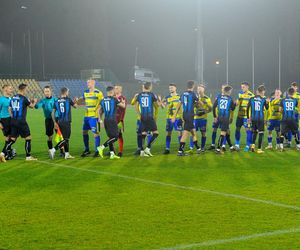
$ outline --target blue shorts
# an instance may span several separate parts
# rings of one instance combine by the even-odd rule
[[[281,126],[280,120],[269,120],[268,123],[268,131],[272,131],[275,130],[277,132],[281,131],[280,130],[280,124]]]
[[[237,117],[236,123],[236,127],[241,128],[243,126],[246,128],[251,128],[251,124],[248,123],[248,119],[246,118],[241,118]]]
[[[170,132],[174,130],[177,131],[182,132],[180,131],[184,131],[183,130],[182,123],[183,125],[182,119],[176,119],[174,123],[173,124],[171,119],[167,119],[166,122],[166,132]]]
[[[207,120],[202,118],[198,118],[200,119],[194,119],[194,124],[196,131],[199,131],[206,132]]]
[[[83,125],[83,129],[84,131],[91,130],[94,134],[98,133],[98,129],[97,127],[98,123],[98,119],[94,117],[84,117]]]

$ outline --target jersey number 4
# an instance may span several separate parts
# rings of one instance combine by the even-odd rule
[[[15,110],[19,111],[20,107],[20,105],[19,101],[16,100],[12,102],[12,109]]]

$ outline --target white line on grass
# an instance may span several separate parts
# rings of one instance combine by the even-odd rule
[[[225,239],[214,240],[197,243],[188,244],[184,245],[180,245],[172,247],[162,248],[159,250],[179,250],[184,249],[197,248],[213,246],[230,243],[254,239],[266,237],[277,236],[287,234],[297,233],[300,232],[300,228],[295,228],[291,229],[279,230],[268,232],[260,233],[249,235],[247,235],[236,237]]]
[[[96,170],[77,167],[61,164],[44,161],[38,161],[38,162],[59,167],[81,171],[89,172],[104,175],[121,178],[125,179],[130,180],[157,185],[168,187],[172,187],[177,189],[188,190],[216,195],[226,197],[232,198],[260,203],[266,204],[278,207],[286,208],[300,211],[300,207],[292,205],[276,202],[269,200],[258,199],[236,194],[227,193],[216,191],[205,189],[186,186],[178,185],[170,183],[167,183],[159,181],[145,179],[141,178],[118,174],[111,172]]]

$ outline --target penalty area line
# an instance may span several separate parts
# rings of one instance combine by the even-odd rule
[[[273,231],[248,235],[247,235],[236,237],[225,239],[212,240],[198,243],[195,243],[183,245],[173,246],[174,247],[161,248],[158,250],[180,250],[184,249],[197,248],[213,246],[224,244],[232,243],[242,241],[267,237],[284,235],[287,234],[297,233],[300,232],[300,228],[294,228],[290,229],[286,229]]]
[[[252,198],[250,197],[237,194],[228,193],[211,190],[187,186],[180,185],[147,179],[119,174],[111,172],[106,171],[89,169],[71,166],[62,164],[43,161],[38,160],[37,162],[45,164],[56,167],[58,167],[80,171],[93,173],[103,175],[120,178],[145,183],[162,186],[176,188],[176,189],[187,190],[215,195],[225,197],[236,199],[249,201],[257,203],[265,204],[277,207],[280,207],[300,211],[300,207],[277,202],[269,200],[265,200],[256,198]]]

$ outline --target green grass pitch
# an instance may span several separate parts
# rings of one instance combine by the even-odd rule
[[[81,132],[83,109],[74,110],[70,151],[77,159],[66,161],[58,158],[50,162],[48,158],[42,111],[29,111],[28,118],[33,135],[32,146],[32,154],[38,158],[39,162],[24,162],[24,141],[19,140],[15,146],[18,154],[15,160],[0,165],[0,249],[165,249],[295,249],[300,247],[300,153],[293,149],[281,153],[270,151],[262,155],[251,153],[238,152],[216,155],[212,152],[181,158],[176,157],[177,143],[177,135],[172,139],[172,155],[163,155],[165,136],[165,113],[161,111],[158,125],[160,133],[160,137],[153,146],[154,158],[141,158],[132,156],[136,146],[136,116],[132,108],[127,111],[125,138],[125,157],[117,161],[89,157],[82,160],[79,156],[83,149]],[[104,131],[101,131],[102,141],[106,138]],[[208,144],[212,134],[208,131]],[[90,137],[91,148],[94,142]]]

